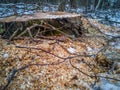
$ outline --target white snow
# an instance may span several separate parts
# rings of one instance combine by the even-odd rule
[[[4,58],[8,58],[9,56],[6,52],[3,56]]]
[[[76,52],[77,51],[73,48],[71,47],[67,49],[71,54],[72,52],[72,54]]]
[[[120,49],[120,45],[117,45],[113,47],[116,49]]]
[[[120,86],[117,86],[113,84],[109,83],[104,83],[106,84],[103,84],[100,86],[101,90],[120,90]]]
[[[87,51],[92,51],[93,49],[91,47],[87,47]]]

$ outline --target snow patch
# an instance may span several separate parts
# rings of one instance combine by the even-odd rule
[[[120,90],[120,87],[110,83],[106,83],[101,85],[101,90]]]
[[[3,56],[4,58],[8,58],[9,56],[6,52]]]
[[[87,47],[87,51],[92,51],[93,49],[91,47]]]
[[[67,49],[71,54],[72,52],[72,54],[76,52],[77,51],[73,48],[71,47]]]

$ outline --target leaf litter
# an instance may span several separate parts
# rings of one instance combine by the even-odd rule
[[[91,90],[94,83],[98,83],[99,79],[100,78],[87,76],[88,75],[92,75],[96,74],[97,75],[101,74],[103,75],[110,70],[111,65],[112,65],[102,53],[99,53],[97,57],[98,62],[94,61],[94,57],[104,45],[106,41],[102,38],[93,38],[81,37],[77,39],[79,40],[74,41],[69,39],[68,38],[66,42],[59,42],[55,40],[49,40],[41,39],[40,42],[36,42],[32,41],[28,38],[26,38],[22,40],[14,40],[14,44],[8,44],[7,40],[0,39],[0,68],[0,88],[3,88],[7,83],[8,78],[9,78],[11,73],[14,68],[17,69],[29,64],[34,64],[27,68],[20,70],[16,73],[14,78],[8,87],[8,90],[67,90],[72,89],[77,90],[81,89],[82,90]],[[109,76],[111,76],[116,78],[116,76],[118,80],[120,77],[117,76],[113,74]],[[86,23],[88,27],[87,29],[91,27]],[[21,48],[16,47],[16,46],[20,46]],[[87,58],[87,55],[91,55],[89,56]],[[73,57],[71,58],[67,58],[69,57]],[[49,65],[46,64],[51,64]]]

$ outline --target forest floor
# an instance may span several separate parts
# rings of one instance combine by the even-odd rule
[[[120,83],[120,64],[118,64],[114,68],[113,64],[113,61],[110,61],[108,57],[104,55],[103,47],[107,51],[105,47],[108,43],[106,42],[107,40],[102,36],[99,35],[103,35],[102,34],[91,27],[85,19],[83,18],[84,22],[85,21],[84,25],[85,29],[88,29],[89,34],[86,33],[85,36],[80,37],[75,40],[73,40],[67,37],[62,35],[56,36],[53,40],[36,38],[36,42],[27,37],[21,40],[14,40],[10,43],[6,40],[0,38],[0,89],[6,88],[7,87],[7,90],[67,90],[71,89],[76,90],[91,90],[94,88],[101,88],[102,90],[103,83],[100,79],[104,79],[112,83],[116,84],[114,87],[114,90],[116,90],[120,89],[118,83]],[[99,24],[95,21],[91,19],[89,21],[99,28],[106,34],[110,34],[114,31],[115,33],[119,35],[118,29],[113,27],[102,25],[104,24]],[[114,47],[115,51],[120,54],[120,48],[118,47]],[[10,80],[10,84],[7,86],[7,82],[8,84]],[[61,40],[63,41],[58,41],[59,38]],[[100,36],[101,37],[94,36],[96,35]],[[113,44],[113,41],[109,42]],[[57,36],[58,39],[56,39]]]

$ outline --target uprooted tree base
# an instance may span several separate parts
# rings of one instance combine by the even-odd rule
[[[109,80],[116,81],[120,81],[116,76],[112,76],[108,74],[100,74],[105,72],[112,73],[115,67],[111,61],[110,62],[103,53],[109,46],[109,40],[107,40],[107,35],[100,31],[98,27],[95,27],[93,23],[91,23],[85,18],[79,15],[74,14],[62,13],[48,13],[47,15],[43,13],[41,14],[31,16],[13,17],[6,18],[1,20],[3,26],[6,30],[1,36],[10,40],[14,41],[14,44],[7,45],[9,44],[1,38],[0,47],[1,52],[0,55],[0,59],[2,59],[0,70],[1,73],[0,78],[2,82],[0,82],[0,89],[7,90],[5,89],[12,90],[13,88],[20,89],[27,89],[31,90],[38,89],[51,89],[56,90],[58,89],[63,90],[70,89],[74,89],[78,88],[82,90],[93,88],[99,82],[100,78],[105,78]],[[115,38],[120,38],[118,37],[112,37]],[[82,37],[78,37],[82,35]]]

